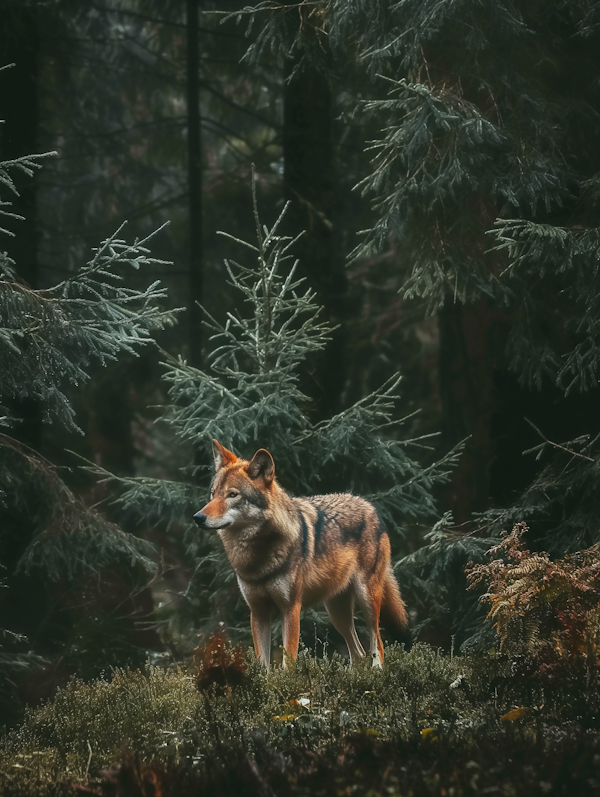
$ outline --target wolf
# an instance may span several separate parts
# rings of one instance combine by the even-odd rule
[[[398,638],[408,639],[408,619],[405,605],[391,568],[389,536],[374,506],[362,498],[349,494],[330,494],[294,498],[282,488],[275,476],[274,459],[266,449],[259,449],[250,461],[239,458],[217,441],[212,441],[215,471],[208,503],[192,517],[200,528],[217,531],[251,613],[250,620],[255,652],[265,666],[269,668],[271,649],[271,617],[276,610],[282,614],[284,667],[296,660],[299,641],[301,608],[324,603],[332,624],[345,639],[352,665],[360,662],[366,655],[354,626],[354,607],[357,603],[363,612],[369,632],[369,650],[375,666],[382,666],[384,650],[379,630],[379,616]]]

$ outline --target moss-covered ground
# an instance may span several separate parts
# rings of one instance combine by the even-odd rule
[[[116,671],[90,683],[73,680],[45,705],[28,711],[21,725],[5,734],[0,749],[0,789],[3,795],[134,795],[142,797],[208,795],[369,795],[417,796],[600,794],[600,731],[587,694],[580,700],[571,687],[546,691],[516,677],[513,663],[493,657],[448,657],[425,645],[416,645],[408,654],[399,648],[388,648],[382,670],[366,665],[352,669],[338,656],[322,659],[303,651],[293,669],[264,671],[250,653],[240,684],[198,690],[195,676],[175,668]]]

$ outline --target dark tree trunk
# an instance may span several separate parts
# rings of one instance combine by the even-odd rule
[[[202,314],[198,304],[202,304],[203,294],[202,177],[199,55],[199,27],[198,8],[200,0],[187,0],[187,88],[189,212],[190,324],[190,363],[198,368],[202,365]]]
[[[438,316],[440,338],[439,355],[439,382],[442,407],[442,429],[445,445],[449,447],[468,437],[464,452],[454,473],[445,504],[453,511],[455,522],[462,523],[472,519],[472,513],[489,507],[490,496],[490,472],[494,455],[492,432],[492,418],[495,400],[494,387],[495,352],[498,348],[498,337],[500,329],[500,316],[483,300],[465,306],[449,297]]]
[[[16,5],[6,10],[0,35],[1,66],[16,64],[0,73],[0,82],[2,97],[2,117],[3,123],[0,127],[0,160],[14,159],[37,152],[37,135],[39,122],[38,99],[38,69],[39,37],[35,10],[25,8],[21,9]],[[18,275],[33,288],[38,288],[38,239],[35,180],[16,173],[15,175],[19,197],[9,197],[13,203],[12,211],[24,217],[22,221],[8,222],[9,228],[15,233],[15,237],[2,236],[2,245],[14,261]],[[38,402],[24,399],[14,411],[24,420],[15,433],[23,442],[38,450],[41,442],[41,410]]]
[[[38,113],[38,95],[37,82],[39,46],[37,24],[34,11],[25,9],[19,12],[13,10],[9,15],[9,23],[2,35],[2,55],[0,66],[15,65],[0,72],[0,82],[2,89],[2,115],[3,123],[0,129],[0,157],[4,160],[13,159],[34,153],[37,149]],[[36,196],[35,181],[17,173],[16,178],[20,197],[11,197],[14,211],[24,216],[24,220],[11,223],[11,229],[16,234],[13,239],[3,235],[3,246],[15,261],[18,274],[32,287],[38,287],[37,251]]]
[[[339,410],[346,379],[344,336],[344,322],[347,282],[343,261],[336,257],[334,245],[335,185],[333,133],[333,100],[326,73],[311,65],[305,66],[290,78],[294,67],[291,63],[285,88],[283,140],[285,198],[292,202],[288,219],[293,234],[306,230],[295,250],[300,261],[299,272],[316,292],[319,303],[324,306],[324,317],[334,325],[340,324],[325,352],[314,358],[311,364],[312,385],[308,389],[316,401],[318,415],[325,417]]]

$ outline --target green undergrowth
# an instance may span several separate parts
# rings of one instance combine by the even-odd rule
[[[366,664],[352,669],[338,656],[319,660],[304,649],[293,669],[264,671],[250,652],[240,685],[198,690],[195,677],[178,669],[116,670],[104,678],[87,683],[74,679],[46,705],[28,711],[21,726],[5,734],[0,750],[0,782],[2,795],[61,795],[84,791],[102,795],[168,795],[225,794],[274,795],[305,794],[364,795],[563,794],[563,787],[573,790],[573,778],[591,794],[600,785],[600,745],[594,718],[570,715],[566,696],[546,695],[514,679],[514,664],[494,657],[449,657],[419,643],[408,653],[397,647],[388,648],[382,670]]]

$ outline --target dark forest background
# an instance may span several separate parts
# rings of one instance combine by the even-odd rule
[[[396,572],[411,612],[415,636],[442,647],[487,649],[494,641],[476,590],[467,592],[465,570],[518,521],[528,522],[527,546],[557,557],[591,547],[600,540],[598,375],[600,344],[598,229],[600,107],[598,5],[590,0],[446,3],[434,0],[319,0],[245,7],[235,0],[37,0],[1,0],[0,70],[2,198],[21,219],[6,217],[0,290],[0,433],[1,697],[7,718],[17,717],[25,705],[49,696],[74,673],[91,678],[117,665],[185,659],[198,640],[224,622],[233,639],[249,643],[248,615],[218,544],[199,538],[190,521],[208,492],[211,436],[246,457],[262,446],[272,449],[283,486],[297,493],[352,489],[378,501],[390,524]],[[299,239],[292,250],[305,283],[286,296],[315,326],[308,337],[296,326],[298,352],[289,343],[291,369],[248,359],[239,341],[224,339],[234,360],[218,363],[202,304],[222,335],[227,312],[261,322],[261,298],[243,304],[240,272],[229,273],[223,261],[244,257],[238,241],[256,243],[253,172],[260,219],[270,229],[289,201],[279,232]],[[321,614],[307,615],[302,634],[306,645],[339,644]],[[93,250],[117,232],[119,241],[99,252],[109,260],[93,261]]]

